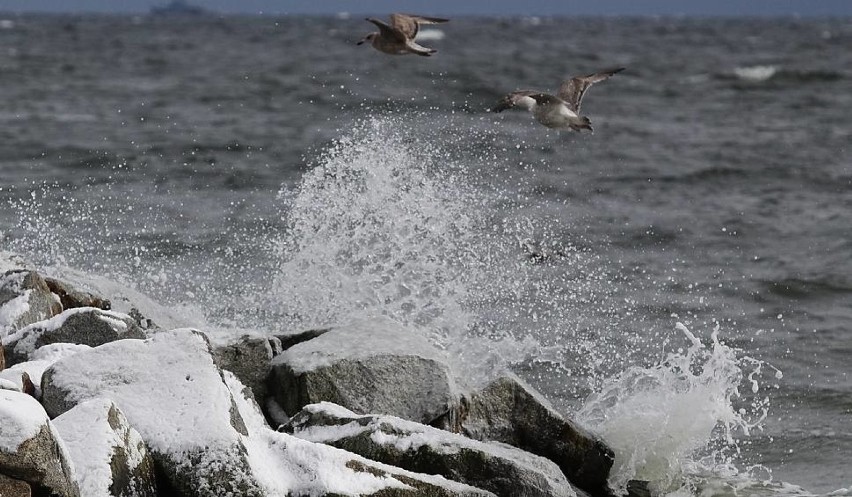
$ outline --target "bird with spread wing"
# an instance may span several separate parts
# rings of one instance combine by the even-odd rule
[[[380,31],[369,33],[356,44],[360,45],[369,41],[374,48],[381,52],[394,55],[413,54],[424,56],[430,56],[438,50],[419,45],[414,41],[421,24],[435,24],[448,22],[448,19],[405,14],[395,13],[390,15],[390,24],[376,18],[367,18],[366,20],[376,25]]]
[[[544,126],[557,129],[568,129],[579,131],[586,129],[593,131],[590,119],[579,114],[583,96],[591,85],[608,79],[615,74],[624,70],[623,67],[582,76],[574,77],[564,81],[561,85],[557,95],[531,90],[520,90],[505,95],[491,111],[499,112],[516,107],[531,111],[535,119]]]

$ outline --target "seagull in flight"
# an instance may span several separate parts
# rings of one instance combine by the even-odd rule
[[[405,14],[395,13],[390,15],[390,25],[376,18],[367,18],[366,20],[376,25],[380,31],[369,33],[356,44],[361,45],[369,40],[375,50],[394,55],[402,55],[411,53],[422,56],[430,56],[438,50],[421,46],[414,41],[421,24],[435,24],[448,22],[448,19]]]
[[[505,95],[491,111],[499,112],[516,107],[531,111],[538,122],[547,127],[558,129],[570,129],[576,131],[586,129],[593,131],[590,119],[579,114],[583,96],[591,85],[608,79],[615,74],[626,68],[617,68],[587,75],[574,77],[563,82],[556,96],[550,94],[532,90],[520,90]]]

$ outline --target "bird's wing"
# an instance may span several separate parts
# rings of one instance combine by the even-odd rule
[[[390,22],[393,27],[398,30],[410,39],[414,39],[418,33],[420,24],[435,24],[448,22],[448,19],[420,16],[407,14],[395,13],[390,15]]]
[[[404,43],[407,38],[405,34],[401,31],[393,26],[389,25],[382,21],[374,18],[367,18],[366,20],[374,24],[378,27],[380,31],[380,35],[384,38],[392,39]]]
[[[583,96],[587,90],[592,84],[606,80],[615,74],[624,70],[624,67],[572,78],[563,82],[558,93],[558,97],[565,101],[571,110],[575,112],[579,112]]]
[[[506,95],[499,100],[496,106],[491,109],[492,112],[501,112],[516,107],[520,107],[530,111],[542,97],[551,96],[534,90],[519,90]]]

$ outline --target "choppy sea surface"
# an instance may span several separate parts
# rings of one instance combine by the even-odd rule
[[[238,329],[293,330],[379,314],[392,317],[448,351],[464,384],[473,387],[509,367],[540,389],[556,406],[600,433],[618,450],[612,485],[621,490],[629,478],[651,480],[656,493],[680,495],[852,495],[852,116],[852,19],[809,20],[461,18],[424,33],[423,44],[440,50],[434,57],[391,57],[355,44],[372,26],[359,18],[200,18],[3,16],[0,23],[0,245],[46,268],[69,268],[130,285],[213,332]],[[564,77],[623,66],[628,69],[588,91],[582,108],[596,126],[594,135],[549,131],[522,112],[486,113],[504,92],[525,88],[555,91]]]

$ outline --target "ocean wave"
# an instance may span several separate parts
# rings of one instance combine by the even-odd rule
[[[756,66],[752,66],[738,67],[733,70],[733,74],[738,78],[745,81],[756,82],[766,81],[774,76],[778,71],[778,67],[771,65],[758,65]]]
[[[416,41],[434,41],[443,40],[445,37],[445,32],[439,29],[433,29],[421,29],[418,33],[416,37]]]
[[[797,83],[811,83],[836,81],[848,77],[845,73],[832,70],[810,69],[789,69],[774,65],[739,66],[728,72],[717,74],[718,78],[725,80],[732,80],[743,83],[757,84],[768,82],[792,84]]]

